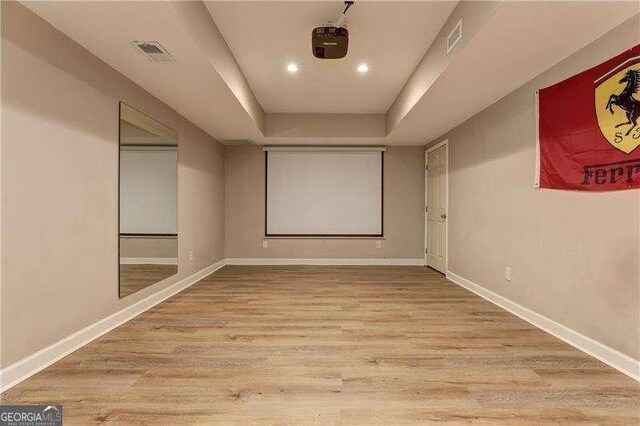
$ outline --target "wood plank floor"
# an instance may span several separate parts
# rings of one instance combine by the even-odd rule
[[[120,275],[119,291],[120,297],[124,297],[172,276],[178,273],[177,265],[140,264],[120,264],[119,277]]]
[[[640,424],[640,384],[448,281],[429,269],[418,267],[324,267],[308,266],[262,267],[228,266],[188,289],[83,348],[2,395],[2,403],[63,403],[65,424],[110,423],[130,424],[249,423],[286,424],[388,424],[450,422],[537,424],[545,423]]]

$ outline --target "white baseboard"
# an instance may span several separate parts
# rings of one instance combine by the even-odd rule
[[[559,323],[549,318],[516,303],[462,277],[448,270],[445,276],[450,280],[526,321],[591,356],[634,379],[640,382],[640,361],[618,351]]]
[[[78,349],[133,318],[197,282],[203,278],[223,267],[225,263],[224,259],[207,267],[121,310],[39,351],[0,370],[0,392],[3,392],[19,383]]]
[[[120,264],[134,265],[135,264],[145,264],[166,265],[178,265],[178,258],[120,258]]]
[[[405,265],[424,266],[424,259],[393,259],[379,258],[357,259],[339,259],[315,258],[311,259],[295,258],[226,258],[226,265],[336,265],[334,266],[343,265]]]

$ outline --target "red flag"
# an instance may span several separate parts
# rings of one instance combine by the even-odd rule
[[[546,188],[600,191],[640,188],[640,44],[601,64],[554,85],[538,91],[538,137],[540,160],[539,187]]]

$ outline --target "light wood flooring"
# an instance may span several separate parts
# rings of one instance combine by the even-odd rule
[[[260,267],[228,266],[167,301],[95,341],[2,395],[2,403],[62,403],[66,424],[109,423],[132,424],[310,424],[397,424],[445,421],[457,424],[466,422],[532,424],[565,423],[640,424],[640,388],[637,382],[444,279],[441,275],[422,267],[323,267],[317,266]]]
[[[140,264],[120,264],[120,269],[119,273],[120,279],[120,283],[119,294],[121,298],[131,294],[165,279],[177,274],[177,265]]]

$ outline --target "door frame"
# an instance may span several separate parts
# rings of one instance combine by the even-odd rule
[[[424,265],[428,267],[427,260],[428,226],[427,222],[428,192],[428,154],[433,151],[444,146],[445,150],[446,167],[445,170],[445,188],[446,192],[445,203],[445,208],[447,216],[445,223],[445,236],[446,240],[445,261],[445,275],[448,271],[449,237],[449,188],[449,143],[448,139],[445,139],[440,142],[426,149],[424,162],[425,166],[425,184],[424,193],[425,193],[423,214],[424,216],[424,240],[423,255]]]

